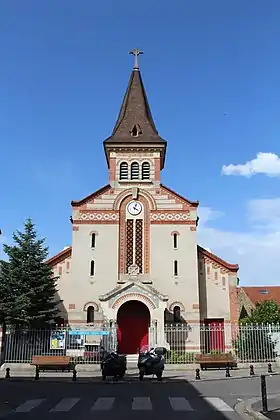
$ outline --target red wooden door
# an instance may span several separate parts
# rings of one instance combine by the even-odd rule
[[[149,311],[147,307],[142,303],[137,301],[130,301],[120,307],[117,320],[118,326],[118,352],[122,354],[134,354],[138,353],[142,346],[148,345],[148,333],[150,317]]]
[[[225,343],[224,324],[224,320],[222,319],[207,319],[206,323],[209,329],[209,351],[217,351],[224,352],[225,350]]]

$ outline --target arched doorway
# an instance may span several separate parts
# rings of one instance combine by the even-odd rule
[[[143,302],[133,300],[124,303],[119,309],[117,314],[118,334],[118,352],[122,354],[136,354],[143,346],[148,345],[149,337],[150,313],[148,308]]]

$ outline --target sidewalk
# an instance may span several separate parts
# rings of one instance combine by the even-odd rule
[[[260,397],[256,398],[252,398],[246,401],[242,401],[235,405],[235,409],[240,415],[242,417],[247,420],[248,418],[252,418],[256,420],[280,420],[280,394],[276,394],[268,396],[268,412],[264,414],[262,412],[262,400]]]
[[[272,397],[268,397],[268,408],[269,412],[264,414],[265,417],[270,419],[273,420],[279,420],[280,418],[280,395],[279,395]],[[255,412],[261,413],[262,409],[262,401],[260,400],[251,405],[251,409]]]
[[[243,369],[238,369],[230,370],[230,378],[225,377],[226,371],[224,370],[214,370],[200,371],[200,381],[227,380],[250,378],[249,369],[241,368]],[[174,370],[166,366],[164,373],[164,379],[177,380],[185,380],[189,382],[197,382],[195,369],[194,371],[185,370],[183,365],[181,369]],[[11,378],[18,378],[33,379],[35,375],[35,367],[28,365],[20,368],[16,365],[9,364]],[[93,378],[97,379],[101,378],[100,365],[90,365],[90,368],[85,369],[84,365],[79,365],[76,367],[77,373],[77,381],[79,378],[88,379]],[[40,372],[40,378],[55,378],[56,380],[65,379],[72,380],[73,372]],[[272,373],[274,374],[268,374],[266,368],[255,368],[255,377],[265,374],[268,375],[275,375],[280,374],[280,367]],[[130,379],[138,379],[138,369],[128,367],[125,378]],[[0,378],[5,378],[6,371],[6,367],[1,367],[0,374]]]

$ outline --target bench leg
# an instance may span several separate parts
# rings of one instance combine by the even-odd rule
[[[35,378],[33,379],[38,380],[39,380],[39,367],[40,366],[36,365]]]

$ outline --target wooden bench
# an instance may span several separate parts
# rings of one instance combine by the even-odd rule
[[[53,355],[55,356],[32,356],[32,360],[31,365],[35,365],[38,369],[43,371],[48,370],[54,370],[58,371],[61,370],[63,371],[68,370],[68,373],[69,372],[75,368],[75,365],[71,360],[70,356],[57,356]]]
[[[231,369],[238,367],[237,366],[237,362],[233,355],[230,353],[216,353],[211,354],[196,354],[195,359],[196,363],[199,363],[202,370],[206,370],[209,368],[226,368],[227,366]]]

